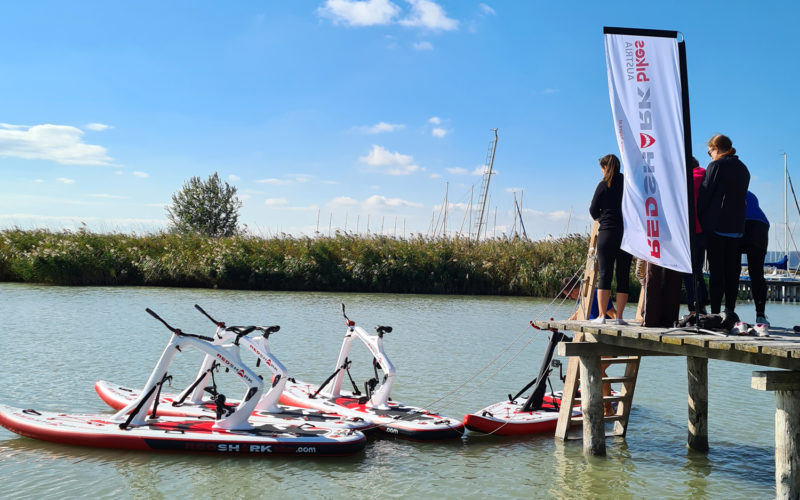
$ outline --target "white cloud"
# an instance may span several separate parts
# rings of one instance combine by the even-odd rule
[[[272,207],[287,206],[289,201],[285,198],[268,198],[270,199],[265,199],[264,205]]]
[[[241,178],[239,176],[232,174],[227,178],[232,181],[239,181]]]
[[[107,194],[89,194],[89,197],[97,198],[110,199],[125,199],[128,197],[123,196]]]
[[[365,209],[397,208],[415,208],[422,207],[422,204],[409,201],[397,198],[387,198],[381,195],[373,195],[364,201],[362,205]]]
[[[431,42],[427,41],[422,41],[418,42],[415,42],[412,47],[416,50],[424,51],[428,51],[433,50],[433,46]]]
[[[441,123],[441,119],[437,116],[434,116],[428,119],[428,121],[429,123],[437,125]]]
[[[138,171],[134,171],[133,170],[132,175],[139,178],[148,178],[149,176],[149,174],[145,172]]]
[[[437,173],[431,173],[429,176],[430,179],[438,179],[442,177],[442,175]]]
[[[411,6],[411,14],[407,17],[399,21],[400,25],[411,27],[420,27],[435,30],[441,30],[448,31],[457,29],[458,25],[458,21],[447,17],[446,13],[442,7],[436,3],[430,0],[406,0]]]
[[[484,14],[491,15],[495,15],[496,13],[494,9],[488,5],[484,3],[480,3],[479,6],[481,10]]]
[[[465,169],[461,167],[450,167],[452,168],[447,168],[445,169],[448,173],[456,175],[468,175],[469,172]]]
[[[84,126],[85,129],[93,131],[104,131],[113,128],[112,126],[106,124],[98,123],[90,123]]]
[[[42,179],[36,179],[32,182],[37,183],[44,183],[44,180]]]
[[[415,164],[412,156],[402,154],[398,152],[391,152],[378,145],[373,145],[371,150],[367,156],[360,157],[359,160],[371,166],[382,167],[389,167],[383,172],[389,175],[408,175],[421,170],[419,166]]]
[[[479,176],[484,175],[484,174],[488,169],[488,167],[487,167],[483,165],[477,167],[472,171],[472,175]],[[492,171],[492,175],[498,174],[498,173],[497,169],[493,168]]]
[[[315,177],[313,175],[298,173],[290,173],[284,175],[285,179],[271,178],[256,180],[255,182],[264,184],[277,185],[287,185],[293,183],[305,183],[309,181]]]
[[[419,166],[411,164],[413,165],[406,165],[395,167],[388,168],[385,172],[386,174],[394,176],[398,176],[409,175],[416,172],[421,170]]]
[[[70,185],[75,183],[75,180],[67,178],[62,177],[55,179],[59,182]]]
[[[44,124],[31,126],[0,124],[0,156],[57,161],[62,164],[81,165],[111,165],[112,158],[108,156],[105,148],[101,146],[82,143],[83,131],[75,127],[63,125]]]
[[[286,174],[285,177],[287,177],[295,182],[300,183],[305,183],[314,178],[314,176],[313,175],[305,174],[301,174],[289,173],[291,174]]]
[[[336,197],[328,202],[328,206],[333,207],[349,207],[358,205],[358,201],[350,197],[344,196],[340,197]]]
[[[441,138],[445,137],[447,135],[448,131],[445,129],[437,127],[433,129],[431,133],[434,137]]]
[[[400,12],[400,8],[389,0],[327,0],[317,11],[318,15],[329,18],[336,24],[344,24],[350,26],[362,26],[385,25],[391,23]]]
[[[548,88],[541,91],[542,94],[554,94],[559,92],[559,89]]]
[[[273,185],[284,185],[289,184],[289,181],[279,179],[275,178],[266,178],[268,179],[263,179],[257,180],[254,182]]]
[[[400,124],[392,124],[384,122],[380,122],[376,124],[371,126],[359,127],[360,131],[367,134],[377,134],[387,132],[393,132],[397,130],[404,129],[406,125]]]

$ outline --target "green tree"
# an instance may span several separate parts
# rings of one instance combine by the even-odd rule
[[[238,233],[238,211],[242,203],[236,195],[237,189],[221,180],[216,172],[207,179],[203,180],[196,176],[189,179],[180,190],[172,195],[172,204],[166,210],[172,231],[183,233],[194,232],[214,237],[231,236]]]

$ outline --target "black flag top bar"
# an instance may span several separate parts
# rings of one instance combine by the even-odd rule
[[[623,198],[623,218],[625,226],[622,248],[636,257],[675,271],[691,272],[690,238],[693,233],[693,201],[688,95],[684,41],[678,42],[679,31],[604,27],[604,33],[609,91],[615,130],[625,176],[625,186]]]

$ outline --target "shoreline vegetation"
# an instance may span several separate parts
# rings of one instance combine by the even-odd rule
[[[532,241],[516,238],[491,239],[475,243],[464,238],[448,238],[367,236],[338,233],[334,236],[302,237],[284,236],[269,238],[238,236],[214,238],[190,234],[160,233],[141,235],[93,233],[85,230],[64,231],[8,229],[0,232],[0,281],[76,286],[153,286],[296,291],[318,291],[529,296],[553,298],[560,292],[562,278],[583,269],[588,246],[587,235],[570,235],[559,239]]]

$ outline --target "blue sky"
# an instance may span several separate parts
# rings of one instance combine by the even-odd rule
[[[429,233],[433,215],[438,219],[447,184],[449,188],[448,233],[460,230],[472,188],[477,192],[493,127],[500,133],[490,192],[490,235],[513,229],[513,192],[522,200],[524,226],[533,238],[588,230],[588,205],[599,178],[598,157],[617,150],[609,102],[602,31],[604,25],[679,30],[686,38],[694,152],[705,165],[705,141],[717,131],[728,134],[753,175],[751,183],[773,225],[770,247],[783,246],[783,151],[789,154],[790,174],[800,162],[797,85],[800,48],[795,25],[800,9],[793,2],[534,2],[445,0],[322,0],[279,2],[7,2],[0,12],[0,227],[74,228],[83,223],[95,231],[150,232],[166,227],[165,206],[187,178],[215,173],[238,188],[243,204],[240,221],[256,234],[311,234],[339,229],[379,232]]]

